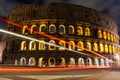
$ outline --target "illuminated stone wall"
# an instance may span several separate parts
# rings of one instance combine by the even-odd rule
[[[42,43],[17,38],[9,36],[6,37],[11,38],[13,38],[11,40],[7,40],[7,45],[4,57],[4,63],[14,63],[20,65],[28,65],[32,66],[33,65],[40,66],[42,65],[41,61],[45,62],[44,63],[44,66],[52,66],[50,67],[58,66],[61,64],[59,63],[66,65],[80,64],[80,61],[83,60],[85,65],[90,65],[92,64],[87,62],[92,62],[93,65],[96,65],[96,61],[100,61],[97,65],[109,65],[106,63],[102,64],[103,61],[104,63],[104,60],[88,51],[85,51],[84,48],[98,53],[102,55],[107,56],[109,59],[114,60],[114,56],[119,53],[119,38],[117,29],[117,25],[115,21],[109,17],[95,10],[81,6],[69,4],[57,3],[52,3],[47,5],[31,4],[22,5],[12,9],[9,18],[9,20],[20,24],[24,26],[23,27],[22,29],[9,25],[7,26],[7,30],[8,30],[28,36],[33,37],[46,42],[51,43],[62,46],[62,47],[82,52],[85,54],[89,54],[91,56],[87,56],[73,52],[67,51],[66,50],[47,45],[45,45]],[[62,39],[61,41],[57,41],[37,34],[34,34],[33,30],[36,30]],[[29,31],[25,30],[26,28],[30,28],[31,30]],[[71,42],[69,43],[71,44],[66,44],[65,41]],[[76,47],[74,46],[76,45],[80,46]],[[81,47],[82,47],[81,50],[79,47]],[[29,64],[32,63],[33,61],[33,64]]]

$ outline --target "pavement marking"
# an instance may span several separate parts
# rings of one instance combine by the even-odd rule
[[[73,77],[71,78],[83,77],[90,76],[90,74],[88,75],[21,75],[18,77],[27,78],[34,79],[43,80],[47,80],[54,79],[65,78],[69,78]]]

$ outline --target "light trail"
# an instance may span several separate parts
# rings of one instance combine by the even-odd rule
[[[7,72],[7,73],[11,72],[9,73],[14,72],[19,72],[17,73],[22,72],[26,72],[24,73],[31,72],[44,72],[57,71],[66,71],[77,70],[81,70],[94,69],[100,69],[109,68],[107,69],[111,68],[107,66],[98,66],[100,67],[93,66],[89,67],[91,66],[85,66],[83,67],[62,67],[58,68],[60,67],[54,68],[34,68],[33,66],[33,68],[19,67],[20,68],[16,67],[7,67],[9,68],[4,67],[0,67],[0,72]]]
[[[62,39],[49,35],[35,30],[33,30],[34,33],[47,37],[51,39],[57,40],[58,41],[62,40]],[[0,21],[2,21],[9,24],[13,25],[20,28],[23,28],[23,26],[21,25],[10,21],[2,18],[0,18]],[[96,52],[89,50],[85,48],[83,49],[86,51],[92,53],[103,58],[108,59],[108,58]],[[31,29],[30,28],[26,28],[26,30],[30,31]],[[71,44],[67,41],[65,41],[66,44]],[[75,47],[80,47],[77,45],[75,45]]]
[[[42,41],[38,39],[26,36],[16,33],[12,32],[2,29],[0,29],[0,32],[12,35],[18,37],[30,40],[38,42],[42,42]],[[89,54],[85,54],[85,53],[74,50],[62,47],[63,46],[54,45],[56,44],[51,44],[48,42],[43,42],[44,43],[48,45],[50,45],[60,48],[65,48],[63,49],[67,50],[81,54],[85,55],[89,55],[90,56]]]

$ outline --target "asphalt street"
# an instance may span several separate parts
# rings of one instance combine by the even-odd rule
[[[120,75],[120,70],[116,70],[106,69],[108,70],[104,69],[92,69],[90,70],[79,70],[63,71],[57,71],[41,72],[10,72],[12,73],[8,72],[0,72],[0,80],[120,80],[120,76],[119,73]]]

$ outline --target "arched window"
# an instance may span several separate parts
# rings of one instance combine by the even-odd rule
[[[65,41],[61,40],[59,43],[59,46],[60,44],[61,48],[58,49],[60,50],[65,50],[66,46]]]
[[[52,23],[49,27],[49,33],[55,33],[56,31],[56,26],[53,24]]]
[[[21,59],[20,57],[20,65],[26,65],[26,58],[22,57]]]
[[[106,39],[107,39],[107,35],[105,31],[103,33],[103,38]]]
[[[29,46],[29,50],[36,50],[36,43],[34,41],[30,41]]]
[[[104,52],[104,47],[102,43],[100,43],[99,50],[100,48],[100,52]]]
[[[77,35],[83,35],[83,28],[80,26],[78,26],[77,29]]]
[[[85,30],[85,36],[90,36],[90,28],[86,27]]]
[[[102,31],[100,30],[98,30],[98,38],[102,38]]]
[[[113,39],[113,41],[116,42],[116,36],[114,34]]]
[[[88,50],[91,50],[91,43],[89,42],[87,42],[86,47]]]
[[[75,42],[74,41],[70,41],[69,44],[69,49],[72,50],[70,49],[75,50]]]
[[[39,45],[39,50],[45,50],[46,46],[45,48],[45,41],[44,40],[40,40]]]
[[[108,46],[109,45],[105,44],[105,52],[109,53],[108,52]]]
[[[112,47],[113,46],[109,45],[109,53],[112,53]]]
[[[29,31],[25,28],[28,28],[28,26],[23,26],[22,33],[23,34],[27,35]]]
[[[110,33],[108,31],[108,40],[110,40]]]
[[[54,46],[52,46],[56,44],[54,40],[50,40],[49,43],[50,43],[49,48],[49,50],[55,50],[57,48]]]
[[[111,34],[111,41],[113,41],[113,34]]]
[[[115,46],[113,44],[112,47],[113,53],[115,53]]]
[[[22,41],[21,44],[21,50],[26,50],[26,41]]]
[[[78,44],[78,51],[83,51],[84,50],[84,46],[83,42],[79,41]]]
[[[33,34],[35,32],[33,30],[37,31],[37,26],[36,25],[32,25],[31,28],[30,33]]]
[[[47,30],[47,28],[45,24],[41,24],[39,30],[40,32],[45,33]]]
[[[94,43],[93,51],[94,49],[94,51],[98,51],[98,44],[96,43]]]
[[[74,34],[74,26],[70,25],[68,27],[68,34]]]
[[[34,57],[30,57],[29,60],[28,65],[31,66],[35,66],[36,62]]]
[[[59,34],[65,34],[65,26],[63,25],[59,25]]]

